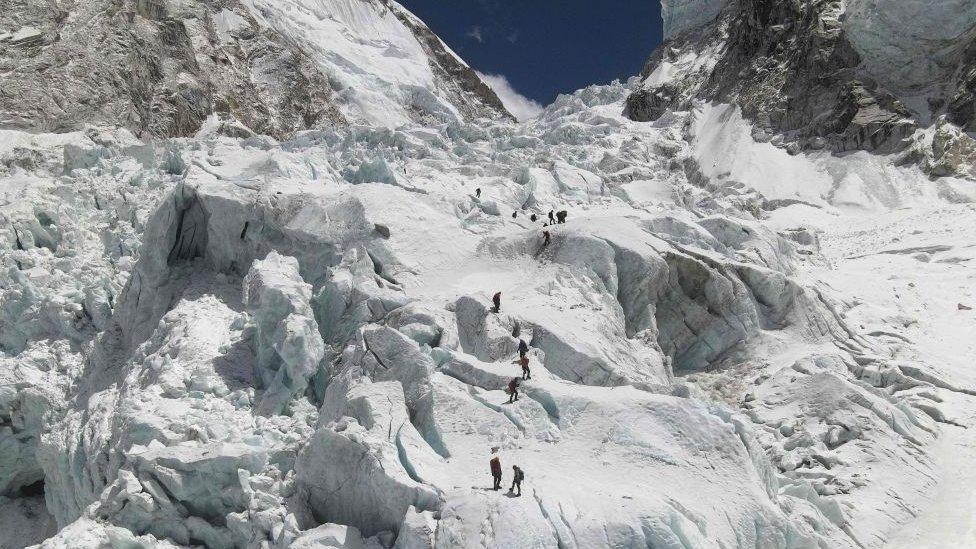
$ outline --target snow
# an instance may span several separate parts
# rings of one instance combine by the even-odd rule
[[[245,0],[245,4],[261,26],[271,28],[299,43],[321,66],[339,95],[342,113],[349,119],[392,128],[405,124],[410,120],[408,109],[422,106],[423,110],[445,119],[455,119],[457,115],[450,103],[437,97],[434,76],[426,54],[414,34],[397,17],[393,10],[376,0]]]
[[[749,123],[730,105],[698,103],[646,125],[621,115],[631,83],[591,87],[560,98],[530,122],[440,120],[421,127],[403,115],[408,86],[432,90],[430,68],[413,35],[379,2],[250,2],[255,18],[302,43],[347,86],[346,97],[362,124],[300,133],[282,141],[226,128],[216,116],[193,138],[143,143],[125,131],[101,128],[67,134],[2,133],[0,156],[0,493],[5,525],[18,532],[35,523],[43,547],[679,547],[904,547],[971,539],[972,437],[974,379],[967,362],[974,353],[973,208],[963,178],[933,182],[918,169],[865,153],[792,155],[778,143],[757,140]],[[526,472],[522,495],[490,489],[489,457],[499,455],[506,489],[516,464]],[[527,341],[531,378],[522,380],[516,402],[504,390],[518,375],[518,340]],[[242,22],[230,17],[218,24],[231,40]],[[569,212],[567,222],[543,226],[550,210]],[[490,310],[490,296],[501,291],[501,311]],[[688,2],[672,9],[709,11]]]
[[[757,191],[765,199],[787,204],[798,201],[822,208],[833,207],[858,210],[892,209],[924,196],[929,197],[937,190],[920,171],[896,166],[893,159],[861,151],[849,154],[842,163],[825,151],[793,156],[776,143],[756,141],[752,135],[752,126],[744,120],[737,106],[709,103],[702,106],[691,131],[693,154],[703,175],[707,176],[717,192],[740,192],[735,189],[744,185],[746,189]]]

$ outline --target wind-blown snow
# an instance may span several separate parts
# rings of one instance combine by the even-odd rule
[[[499,97],[507,110],[515,116],[518,121],[526,121],[537,116],[542,112],[543,107],[540,103],[521,94],[515,89],[504,75],[492,74],[487,74],[478,72],[478,76],[490,86]]]

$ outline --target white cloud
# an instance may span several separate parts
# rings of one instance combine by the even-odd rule
[[[484,43],[483,42],[482,28],[478,26],[474,26],[465,35],[475,40],[480,43]]]
[[[486,74],[478,72],[479,77],[498,95],[506,109],[511,113],[520,121],[524,121],[535,117],[543,111],[543,106],[538,102],[522,95],[515,90],[504,75],[490,74]]]

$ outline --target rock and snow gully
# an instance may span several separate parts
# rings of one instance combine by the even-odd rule
[[[94,0],[51,20],[20,3],[1,18],[0,43],[17,50],[19,89],[56,46],[94,63],[82,43],[59,44],[55,26],[69,37],[85,19],[96,28],[131,24],[114,45],[139,41],[139,65],[167,53],[153,88],[114,89],[100,108],[49,110],[60,90],[36,87],[32,109],[0,92],[6,128],[0,135],[0,548],[297,547],[376,548],[518,547],[791,548],[959,547],[976,544],[971,526],[976,379],[970,371],[976,328],[976,184],[966,166],[965,59],[961,21],[938,38],[957,96],[928,122],[868,124],[879,140],[909,132],[912,145],[836,151],[861,129],[789,124],[746,103],[760,96],[749,73],[716,92],[715,81],[743,57],[743,36],[728,32],[729,21],[750,20],[740,32],[771,33],[776,62],[799,64],[782,32],[816,27],[836,49],[836,2],[823,2],[803,26],[769,30],[793,12],[766,10],[761,0],[664,1],[669,38],[641,77],[562,95],[535,120],[513,123],[481,81],[418,20],[392,1],[368,0],[231,1],[194,7],[170,0],[102,5]],[[863,71],[884,66],[868,1],[850,2],[853,42],[870,58]],[[506,487],[515,463],[527,473],[521,498],[491,490],[488,461],[494,450],[501,456]],[[511,405],[504,388],[518,374],[518,339],[528,342],[532,376]],[[540,219],[553,207],[570,213],[544,246]],[[273,93],[290,82],[318,111]],[[829,105],[821,90],[810,90],[803,104]],[[203,77],[215,61],[234,78]],[[944,87],[914,85],[909,93],[947,93]],[[501,313],[489,309],[494,292],[502,291]],[[56,67],[52,79],[71,78],[70,67]],[[109,79],[71,94],[103,91]],[[939,72],[915,66],[917,79]]]

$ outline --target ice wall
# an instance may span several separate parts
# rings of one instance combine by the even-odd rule
[[[713,20],[727,4],[727,0],[661,0],[663,26],[665,39],[670,38],[679,33],[705,24]]]
[[[866,67],[884,86],[897,91],[910,91],[942,81],[954,69],[965,49],[976,37],[976,4],[970,0],[943,0],[937,3],[941,8],[935,10],[930,0],[848,0],[844,26],[853,44],[863,58]]]

